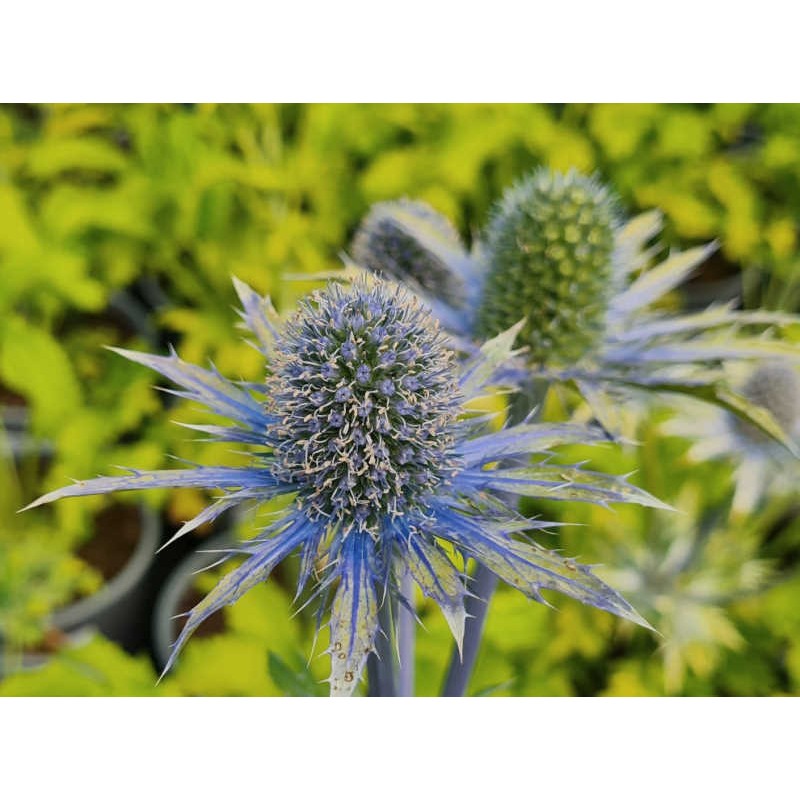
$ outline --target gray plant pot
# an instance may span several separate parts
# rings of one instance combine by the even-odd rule
[[[163,670],[169,658],[172,645],[176,637],[176,615],[181,613],[180,602],[186,591],[190,589],[195,581],[197,572],[209,567],[220,559],[221,553],[205,552],[230,547],[233,540],[232,534],[226,530],[211,537],[200,544],[197,549],[179,562],[166,579],[156,599],[152,620],[152,650],[158,671]]]
[[[131,626],[144,611],[143,606],[146,602],[146,588],[143,579],[151,564],[161,541],[161,522],[160,515],[144,504],[140,504],[141,534],[133,554],[123,569],[103,586],[99,591],[55,612],[51,621],[55,627],[69,634],[89,628],[97,629],[109,638],[124,646],[128,644]]]
[[[3,428],[5,441],[10,455],[16,458],[29,457],[36,454],[41,458],[47,458],[53,455],[53,446],[51,442],[38,439],[30,434],[30,412],[27,406],[19,405],[0,405],[0,424]]]
[[[78,646],[87,641],[98,631],[114,641],[133,650],[135,646],[137,621],[147,614],[149,599],[145,577],[161,540],[161,519],[156,512],[142,504],[139,508],[141,520],[141,533],[134,552],[123,569],[95,593],[56,611],[51,618],[52,627],[64,633],[69,646]],[[45,665],[51,656],[46,653],[21,653],[15,660],[12,670],[35,669]],[[0,658],[0,677],[4,674],[3,659]],[[0,638],[0,657],[3,652],[3,642]]]

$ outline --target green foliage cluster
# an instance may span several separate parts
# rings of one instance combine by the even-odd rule
[[[743,290],[746,305],[796,310],[800,304],[797,208],[800,204],[800,106],[728,105],[441,105],[244,105],[0,106],[0,408],[11,400],[27,408],[30,439],[53,447],[30,496],[119,464],[151,469],[167,467],[166,453],[197,461],[198,446],[170,421],[202,422],[200,412],[152,391],[152,375],[102,349],[103,344],[146,349],[173,342],[186,361],[212,360],[224,374],[249,380],[260,376],[261,360],[235,334],[231,273],[288,308],[310,285],[301,276],[338,268],[359,222],[373,203],[405,197],[417,198],[453,219],[467,243],[487,224],[490,207],[506,187],[537,165],[597,173],[618,192],[621,208],[630,213],[658,206],[666,216],[666,243],[719,240],[722,248],[700,271],[687,296],[698,305]],[[800,691],[800,582],[791,569],[800,531],[792,498],[773,503],[738,532],[720,522],[704,540],[695,571],[651,595],[653,621],[679,633],[662,644],[602,614],[564,601],[556,614],[502,589],[491,605],[485,645],[471,689],[472,693],[528,694],[793,693]],[[302,616],[289,621],[290,592],[279,584],[258,588],[230,610],[225,632],[191,642],[175,674],[157,686],[149,664],[98,640],[52,657],[44,669],[0,680],[2,694],[304,694],[320,690],[314,659],[306,668],[310,637]],[[729,487],[731,464],[684,465],[681,447],[646,429],[640,465],[631,453],[610,453],[597,469],[641,470],[642,485],[687,510],[696,527],[679,531],[648,510],[588,511],[592,537],[570,528],[560,535],[571,552],[618,567],[632,584],[651,568],[636,556],[693,542],[701,520],[720,511],[726,497],[709,497],[708,487]],[[27,643],[42,635],[48,614],[74,591],[92,588],[71,552],[104,499],[55,505],[49,517],[12,524],[4,507],[0,524],[0,594],[5,608],[29,609],[2,626]],[[450,645],[445,621],[421,598],[417,691],[434,695]],[[199,512],[205,499],[189,489],[148,495],[176,522]],[[695,606],[685,603],[685,588],[709,574],[737,590]],[[212,453],[206,444],[203,458],[235,466],[243,458],[222,444]],[[0,497],[9,497],[10,476],[3,474]],[[729,555],[744,553],[735,569]]]
[[[99,584],[98,576],[73,553],[69,537],[55,535],[48,521],[48,512],[34,513],[27,520],[17,514],[18,510],[33,498],[30,492],[31,484],[35,484],[35,461],[23,454],[17,459],[11,457],[11,444],[5,431],[0,427],[0,560],[0,676],[14,665],[15,655],[24,648],[39,644],[48,626],[48,618],[53,609],[66,604],[75,597],[96,590]]]

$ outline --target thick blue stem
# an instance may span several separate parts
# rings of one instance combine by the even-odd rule
[[[395,658],[391,638],[392,625],[391,614],[391,603],[387,598],[379,611],[379,620],[380,630],[375,642],[376,652],[369,655],[367,663],[368,687],[368,695],[374,697],[392,697],[397,695],[395,686],[394,665]]]
[[[472,590],[475,596],[469,596],[464,604],[468,615],[465,626],[462,658],[456,652],[452,658],[442,693],[443,696],[452,697],[464,695],[471,677],[481,642],[483,630],[490,600],[498,583],[498,578],[482,564],[478,564],[473,577]]]
[[[414,582],[410,572],[406,572],[403,577],[401,585],[401,593],[410,607],[398,602],[397,621],[398,638],[399,664],[397,694],[402,697],[410,697],[414,695],[414,668],[416,621],[414,611]]]

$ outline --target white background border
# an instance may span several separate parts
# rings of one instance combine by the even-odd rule
[[[546,12],[536,2],[337,2],[255,3],[159,2],[6,3],[0,13],[0,101],[85,101],[591,101],[790,101],[797,98],[797,21],[785,18],[787,3],[718,4],[695,2],[551,2]],[[359,797],[401,798],[611,798],[778,797],[796,792],[796,699],[708,699],[702,700],[565,699],[324,701],[251,699],[0,699],[0,793],[14,800],[43,797],[114,798]]]

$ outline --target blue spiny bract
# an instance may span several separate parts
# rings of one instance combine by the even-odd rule
[[[330,284],[300,305],[299,311],[283,325],[268,302],[237,280],[244,324],[255,337],[269,372],[263,384],[241,384],[181,360],[173,351],[167,357],[118,350],[123,356],[156,370],[180,386],[175,393],[233,421],[230,425],[192,425],[213,440],[252,446],[254,459],[248,467],[199,466],[85,480],[47,494],[31,506],[67,497],[155,487],[200,487],[221,491],[217,501],[181,527],[174,540],[240,503],[259,504],[284,495],[295,499],[253,539],[241,543],[228,554],[241,560],[189,614],[165,669],[169,669],[191,633],[215,611],[236,601],[292,552],[300,551],[298,598],[311,581],[312,597],[319,599],[319,619],[329,616],[332,695],[352,695],[380,629],[379,606],[401,596],[400,584],[408,575],[441,609],[459,645],[464,634],[466,586],[461,564],[473,558],[531,598],[542,601],[542,589],[553,590],[646,626],[631,606],[588,568],[536,544],[526,533],[550,527],[548,522],[521,518],[510,495],[599,503],[628,502],[663,508],[659,501],[621,478],[550,463],[550,449],[559,444],[607,441],[603,430],[577,425],[520,424],[492,433],[484,416],[468,413],[464,405],[487,393],[518,353],[513,348],[519,325],[489,341],[459,367],[429,311],[407,289],[360,278],[350,285]]]
[[[617,223],[614,199],[607,189],[595,180],[572,171],[564,175],[541,168],[506,192],[493,214],[487,230],[485,244],[486,280],[478,314],[478,330],[482,337],[492,337],[524,317],[526,321],[520,341],[528,346],[530,360],[537,365],[569,362],[585,355],[602,336],[613,279],[613,255]]]

